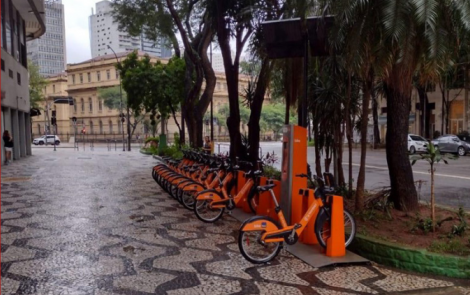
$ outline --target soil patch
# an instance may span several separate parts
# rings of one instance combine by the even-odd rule
[[[428,250],[437,253],[445,253],[463,256],[470,256],[470,214],[466,213],[462,210],[459,212],[440,208],[436,208],[436,220],[442,224],[436,227],[436,231],[432,232],[431,222],[430,218],[431,214],[430,206],[424,205],[420,205],[419,211],[411,213],[407,213],[390,208],[390,207],[378,209],[374,208],[366,209],[363,212],[355,214],[357,225],[357,233],[381,240]]]

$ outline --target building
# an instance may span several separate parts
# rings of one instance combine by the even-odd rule
[[[2,135],[4,130],[8,130],[14,139],[13,159],[16,160],[31,154],[31,131],[29,89],[29,82],[27,66],[27,41],[36,39],[43,35],[46,29],[45,22],[45,16],[40,13],[44,11],[44,0],[3,0],[1,4],[2,38],[1,59],[1,121]],[[4,147],[2,142],[2,163],[4,159]]]
[[[76,133],[79,141],[84,139],[88,140],[92,139],[96,141],[114,140],[121,141],[123,133],[127,137],[127,129],[125,123],[123,128],[119,115],[119,110],[107,108],[98,97],[98,89],[108,87],[119,86],[119,75],[115,68],[116,56],[112,54],[94,58],[80,63],[67,65],[67,72],[59,75],[48,77],[49,83],[45,91],[50,110],[56,110],[57,126],[57,132],[62,142],[70,141]],[[227,86],[224,73],[216,72],[217,81],[213,97],[213,103],[214,113],[217,113],[219,109],[228,103]],[[35,137],[43,134],[48,123],[45,114],[34,118],[32,132]],[[74,100],[74,105],[54,104],[52,99],[57,96],[71,96]],[[166,132],[171,142],[173,135],[178,129],[172,116],[166,124]],[[149,127],[141,122],[135,130],[134,135],[150,135]],[[220,122],[214,135],[223,137],[228,135],[224,122]],[[240,85],[240,91],[248,84],[248,79],[242,75]],[[128,53],[118,53],[116,58],[120,60],[126,57]],[[153,62],[159,61],[166,63],[167,59],[159,59],[152,57]],[[77,117],[77,125],[73,124],[72,117]],[[145,53],[139,51],[139,56],[143,57]],[[85,136],[81,133],[83,129],[87,130]],[[209,133],[207,126],[205,126],[205,134]],[[180,122],[181,118],[179,114],[176,119]],[[242,126],[242,131],[247,126]],[[159,129],[156,134],[161,134]]]
[[[155,43],[154,41],[150,40],[143,35],[139,36],[131,36],[129,33],[120,31],[118,27],[118,23],[113,20],[113,16],[111,14],[112,9],[110,1],[105,0],[96,3],[96,13],[94,13],[92,9],[92,14],[89,18],[91,52],[92,58],[107,55],[113,53],[109,46],[117,53],[124,52],[130,52],[134,50],[138,50],[153,56],[165,58],[171,56],[171,50],[163,45],[162,41]]]
[[[463,88],[453,89],[448,92],[450,107],[448,114],[448,125],[446,129],[445,114],[443,110],[443,104],[442,93],[438,85],[433,90],[427,93],[430,112],[428,122],[427,135],[423,124],[423,116],[420,109],[420,101],[417,91],[414,89],[412,93],[412,103],[409,118],[409,133],[421,135],[429,139],[433,138],[434,132],[438,131],[441,134],[457,134],[463,131],[470,131],[470,87],[467,86]],[[387,114],[386,100],[382,99],[379,104],[379,126],[381,137],[381,141],[384,142],[387,129]],[[369,140],[372,140],[372,128],[370,128],[369,136]],[[370,119],[368,124],[372,124],[372,119]]]
[[[34,63],[39,66],[39,72],[44,76],[56,75],[65,71],[66,61],[66,38],[65,29],[64,6],[61,0],[46,0],[45,4],[46,22],[46,33],[40,38],[28,42],[28,58]]]

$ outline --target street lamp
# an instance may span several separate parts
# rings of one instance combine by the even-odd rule
[[[120,112],[119,117],[121,121],[122,138],[123,144],[123,151],[125,151],[125,143],[123,123],[124,123],[124,116],[122,112],[123,99],[122,98],[122,86],[121,73],[119,73],[119,78],[120,82],[119,87],[120,85]],[[119,60],[114,50],[108,45],[107,46],[114,54],[117,61],[118,64],[119,62]]]

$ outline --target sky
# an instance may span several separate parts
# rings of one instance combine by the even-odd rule
[[[67,63],[78,63],[91,58],[91,54],[89,30],[89,18],[92,8],[95,10],[95,4],[102,0],[61,0],[64,5],[65,15],[66,45],[67,55]],[[214,44],[214,52],[219,52],[215,42]],[[234,41],[232,45],[235,46]]]
[[[101,0],[61,0],[64,5],[65,15],[66,41],[67,53],[67,63],[77,63],[91,58],[90,40],[89,35],[88,18],[91,14],[91,8],[95,9],[95,4]]]

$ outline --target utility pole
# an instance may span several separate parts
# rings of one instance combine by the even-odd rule
[[[125,151],[125,145],[124,132],[124,128],[123,124],[125,119],[124,120],[123,107],[122,88],[122,79],[121,74],[119,71],[119,75],[120,97],[120,113],[119,117],[121,121],[122,137],[123,147],[123,151]],[[117,63],[119,63],[119,60],[116,53],[115,52],[109,45],[106,46],[112,51],[115,56]],[[129,119],[129,107],[128,110],[128,121]],[[129,144],[129,152],[130,150],[130,142]],[[128,127],[128,131],[129,133],[129,129]]]

